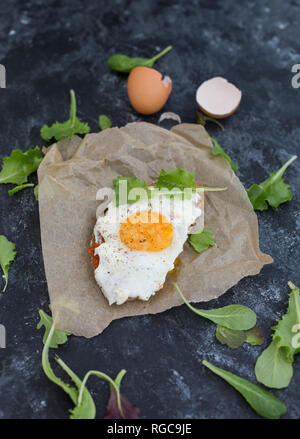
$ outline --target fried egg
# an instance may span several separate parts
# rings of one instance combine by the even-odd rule
[[[99,257],[99,263],[95,270],[95,278],[103,293],[110,305],[115,303],[120,305],[129,300],[138,299],[146,301],[163,287],[167,275],[174,267],[175,260],[183,250],[183,246],[188,237],[190,227],[203,213],[201,208],[203,193],[191,193],[190,199],[180,199],[163,195],[157,198],[146,200],[140,200],[133,204],[127,204],[116,206],[113,201],[108,205],[106,213],[98,218],[94,231],[95,242],[99,244],[94,250],[94,254]]]

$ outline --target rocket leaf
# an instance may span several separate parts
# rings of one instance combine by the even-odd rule
[[[41,129],[40,133],[42,138],[47,141],[50,141],[53,137],[58,141],[62,139],[67,137],[71,137],[75,134],[85,134],[90,132],[90,126],[86,123],[80,122],[76,114],[76,100],[74,91],[70,89],[70,116],[68,121],[62,123],[56,122],[50,126],[44,125]]]
[[[37,326],[37,329],[41,329],[42,326],[44,326],[45,330],[43,338],[43,343],[45,344],[52,326],[53,325],[53,321],[52,317],[47,314],[42,310],[41,309],[39,310],[40,320]],[[49,347],[52,348],[58,348],[58,346],[63,344],[67,342],[68,338],[71,334],[65,331],[57,329],[55,329],[52,336]]]
[[[260,416],[271,419],[277,419],[286,413],[286,405],[270,393],[258,386],[234,374],[215,366],[207,361],[201,362],[214,373],[222,378],[239,392],[246,400],[255,412],[259,414]]]
[[[245,306],[241,305],[231,305],[220,308],[209,310],[199,309],[192,306],[186,299],[180,289],[176,283],[174,283],[175,288],[186,305],[195,313],[214,322],[215,323],[226,327],[227,328],[237,330],[246,330],[251,328],[255,325],[256,321],[256,314],[249,308]]]
[[[238,166],[223,149],[217,141],[211,136],[209,136],[212,141],[213,145],[212,154],[216,156],[219,155],[223,156],[229,163],[233,171],[236,172],[239,170]]]
[[[298,156],[294,155],[277,171],[272,172],[269,178],[263,182],[259,184],[254,184],[247,190],[248,196],[255,210],[267,210],[271,206],[276,208],[281,204],[288,201],[292,199],[293,195],[288,184],[284,183],[282,176],[287,168]]]
[[[214,246],[215,242],[212,233],[209,229],[205,228],[202,228],[202,229],[190,235],[189,240],[189,242],[196,252],[200,253],[206,250],[211,246]]]
[[[7,240],[7,239],[4,235],[0,235],[0,265],[4,274],[5,280],[5,285],[2,291],[5,292],[6,289],[8,284],[8,273],[11,263],[14,261],[16,254],[15,248],[15,244]]]
[[[144,58],[136,57],[132,58],[126,55],[120,54],[116,54],[111,56],[107,61],[107,62],[111,69],[120,72],[125,73],[129,73],[134,68],[138,66],[153,67],[154,63],[161,57],[171,50],[172,46],[170,45],[158,54],[151,58]]]

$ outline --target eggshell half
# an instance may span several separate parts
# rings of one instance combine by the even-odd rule
[[[196,100],[201,110],[208,115],[215,118],[224,118],[229,116],[236,111],[241,101],[242,93],[236,86],[229,82],[225,78],[219,77],[215,77],[202,83],[197,90],[196,95]]]
[[[171,92],[172,86],[172,80],[167,76],[163,78],[161,73],[152,68],[138,66],[131,71],[128,78],[127,89],[129,100],[133,108],[139,113],[146,115],[154,114],[160,110],[165,104]]]

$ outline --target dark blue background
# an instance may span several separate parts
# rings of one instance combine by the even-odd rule
[[[92,131],[98,131],[98,115],[105,112],[118,127],[133,121],[145,120],[156,123],[159,116],[141,117],[130,108],[126,94],[126,77],[110,71],[105,61],[112,53],[119,52],[135,56],[150,56],[172,43],[175,48],[155,66],[162,72],[173,78],[173,90],[165,109],[179,114],[184,122],[195,122],[195,91],[202,81],[217,75],[225,76],[243,91],[242,103],[237,113],[225,122],[225,132],[212,125],[206,125],[209,131],[240,166],[238,176],[246,187],[263,180],[299,150],[300,90],[291,87],[291,66],[300,62],[300,1],[249,1],[175,1],[141,0],[137,1],[69,0],[32,1],[13,0],[0,3],[0,63],[5,65],[7,72],[7,89],[0,89],[0,156],[9,155],[14,148],[26,149],[35,145],[44,146],[38,132],[43,124],[66,120],[69,109],[69,88],[76,90],[80,118],[90,124]],[[253,418],[258,417],[236,391],[201,365],[201,360],[205,359],[255,382],[254,367],[257,357],[270,341],[270,328],[285,311],[288,303],[287,280],[300,284],[299,261],[300,189],[298,160],[286,171],[285,180],[292,185],[294,199],[274,210],[258,213],[262,251],[272,255],[275,263],[265,267],[259,275],[246,278],[220,298],[202,306],[213,307],[236,303],[248,305],[255,310],[266,337],[264,347],[245,346],[233,351],[216,342],[213,324],[193,314],[184,306],[153,316],[149,315],[115,321],[100,336],[89,340],[73,337],[59,349],[60,356],[81,377],[90,369],[97,369],[114,376],[122,367],[129,371],[123,381],[123,393],[141,408],[143,418]],[[42,333],[36,330],[39,307],[47,311],[49,302],[41,252],[38,209],[32,190],[26,190],[10,198],[7,193],[8,186],[0,185],[0,232],[16,243],[18,255],[9,272],[9,285],[6,293],[0,296],[0,322],[7,328],[7,348],[0,350],[0,418],[66,418],[72,405],[68,396],[45,377],[41,368]],[[294,364],[294,377],[289,388],[272,392],[286,403],[288,410],[286,417],[299,418],[300,361],[297,357]],[[108,384],[92,377],[89,386],[97,406],[97,417],[103,418],[109,393]]]

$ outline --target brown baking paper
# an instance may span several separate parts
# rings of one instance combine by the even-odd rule
[[[265,264],[272,262],[272,258],[260,252],[257,219],[245,190],[225,159],[220,156],[213,156],[211,142],[204,127],[192,124],[179,124],[170,131],[151,124],[142,122],[129,124],[122,128],[111,128],[99,133],[86,135],[84,139],[74,136],[51,146],[39,168],[39,202],[43,256],[52,312],[58,327],[80,336],[91,337],[101,333],[113,320],[128,316],[157,313],[182,304],[182,300],[174,290],[172,283],[176,280],[188,300],[193,302],[208,301],[221,295],[245,276],[257,274]],[[213,232],[216,245],[199,255],[186,243],[175,272],[168,275],[164,288],[147,302],[133,301],[120,305],[109,306],[96,283],[90,257],[87,252],[96,220],[96,210],[99,204],[96,200],[96,193],[99,188],[112,186],[112,179],[118,176],[133,176],[151,183],[155,181],[161,169],[167,170],[182,167],[195,174],[197,181],[206,186],[229,187],[225,192],[205,192],[205,226]]]

